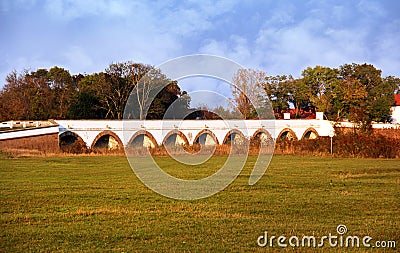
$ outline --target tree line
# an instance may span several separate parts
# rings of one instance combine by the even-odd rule
[[[400,93],[400,79],[394,76],[382,77],[382,72],[369,64],[345,64],[337,68],[317,66],[304,69],[300,78],[295,78],[291,75],[268,76],[264,71],[251,69],[240,69],[233,78],[231,108],[218,107],[213,109],[197,108],[200,113],[190,107],[190,98],[186,92],[181,90],[177,81],[170,79],[159,70],[150,65],[131,62],[111,63],[104,71],[98,73],[71,75],[68,70],[56,66],[50,69],[39,69],[35,71],[18,73],[14,71],[7,75],[5,84],[0,92],[0,121],[11,120],[68,119],[122,119],[126,105],[130,101],[130,107],[140,108],[126,117],[141,119],[159,119],[166,118],[181,118],[186,116],[212,118],[216,117],[235,118],[240,111],[240,118],[250,119],[257,118],[256,109],[271,104],[276,118],[281,118],[284,112],[293,111],[295,118],[301,118],[308,112],[322,111],[327,119],[336,121],[345,120],[364,123],[377,122],[389,122],[395,93]],[[158,90],[154,100],[148,101],[153,90]],[[148,112],[142,111],[145,107],[149,108]],[[134,99],[129,99],[131,93]],[[250,101],[257,101],[253,105]],[[206,111],[215,111],[211,114]]]
[[[162,118],[168,107],[175,101],[179,99],[183,111],[189,108],[190,99],[185,91],[181,91],[176,81],[169,79],[163,74],[152,66],[139,63],[126,62],[111,64],[102,72],[85,75],[81,74],[73,75],[67,70],[56,66],[50,69],[40,69],[31,72],[25,71],[18,73],[14,71],[7,75],[6,83],[0,92],[0,120],[35,120],[52,118],[57,119],[122,119],[125,106],[131,92],[145,75],[151,73],[152,81],[157,80],[158,84],[168,84],[158,94],[152,102],[147,113],[146,119],[157,119]]]
[[[391,106],[395,104],[394,94],[400,93],[400,79],[394,76],[382,77],[382,72],[370,64],[344,64],[337,68],[332,68],[319,66],[307,68],[303,70],[300,78],[295,78],[291,75],[284,75],[268,76],[264,71],[249,69],[239,70],[234,79],[235,88],[233,90],[234,102],[246,119],[255,117],[255,108],[243,94],[240,90],[249,90],[254,92],[248,96],[258,96],[261,87],[267,95],[263,99],[271,103],[276,118],[281,118],[283,112],[294,111],[294,118],[301,118],[309,112],[322,111],[327,119],[334,121],[348,120],[354,122],[368,124],[372,122],[391,122]],[[261,98],[252,98],[257,102]]]

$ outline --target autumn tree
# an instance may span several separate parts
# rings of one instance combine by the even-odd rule
[[[267,76],[264,84],[264,88],[269,97],[269,99],[271,102],[277,118],[279,118],[282,112],[284,112],[290,108],[295,108],[295,117],[301,117],[300,110],[307,110],[311,107],[309,87],[304,83],[302,79],[296,79],[291,75],[278,75],[276,76]]]
[[[105,71],[88,75],[71,75],[68,70],[56,66],[50,69],[39,69],[35,71],[11,72],[6,78],[6,83],[0,91],[0,120],[29,120],[53,118],[60,119],[100,118],[121,119],[126,107],[130,108],[125,116],[129,118],[141,119],[182,118],[189,113],[190,98],[186,92],[180,90],[177,82],[168,78],[158,69],[141,63],[125,62],[110,64]],[[248,69],[239,69],[233,79],[231,107],[238,109],[233,111],[217,108],[221,114],[229,118],[237,118],[240,113],[244,119],[257,118],[261,112],[266,119],[273,108],[278,115],[289,108],[295,109],[296,115],[300,117],[300,109],[315,109],[323,112],[331,120],[347,120],[368,124],[373,121],[380,122],[389,122],[391,115],[391,107],[394,103],[393,93],[400,91],[400,79],[392,76],[383,78],[381,70],[376,69],[372,64],[343,64],[338,69],[318,66],[305,68],[300,78],[294,78],[290,75],[267,76],[263,71]]]
[[[15,119],[31,119],[31,120],[47,118],[54,116],[54,100],[55,98],[47,79],[47,70],[41,69],[37,71],[29,73],[26,71],[18,75],[15,71],[8,75],[6,79],[6,83],[2,90],[0,101],[4,110],[2,113],[2,120]]]
[[[107,112],[106,117],[109,118],[122,119],[123,114],[125,106],[128,100],[129,96],[131,92],[138,83],[140,79],[144,77],[152,68],[150,65],[140,64],[142,63],[123,62],[125,63],[113,63],[107,68],[102,76],[101,84],[102,90],[102,95],[101,99],[102,103],[107,107]]]
[[[170,104],[166,112],[163,117],[163,118],[168,119],[185,119],[186,116],[190,114],[191,110],[190,109],[191,98],[187,92],[186,91],[182,91],[178,96],[177,94],[178,98]]]
[[[243,117],[243,119],[247,119],[257,117],[256,108],[262,108],[265,104],[265,98],[263,88],[266,76],[265,72],[259,70],[249,69],[239,69],[236,73],[233,78],[232,94],[233,98],[232,103],[241,113]]]
[[[6,83],[1,92],[0,99],[0,107],[4,108],[0,116],[2,120],[13,119],[36,119],[55,118],[62,119],[68,117],[67,113],[73,97],[77,91],[75,79],[70,75],[69,71],[55,66],[49,70],[45,69],[39,69],[31,72],[25,71],[19,74],[15,71],[11,72],[6,79]]]
[[[342,79],[339,85],[335,88],[333,98],[332,104],[332,108],[333,108],[331,112],[335,114],[333,119],[338,120],[347,119],[354,122],[364,122],[368,121],[366,111],[362,109],[366,107],[366,98],[368,94],[366,87],[362,85],[362,84],[358,79],[347,78],[343,80]]]
[[[306,85],[302,79],[294,79],[292,76],[288,81],[283,84],[288,87],[288,102],[293,105],[295,109],[295,113],[296,117],[300,118],[301,116],[300,110],[301,111],[302,110],[309,111],[314,109],[315,108],[312,104],[310,100],[310,88]]]
[[[339,83],[338,74],[338,70],[333,68],[318,66],[313,68],[309,67],[302,71],[302,82],[307,88],[307,94],[311,103],[317,111],[323,111],[328,118],[333,119],[334,112],[332,110],[332,103],[334,96],[334,91]]]
[[[163,86],[165,86],[172,83],[173,81],[169,79],[158,69],[152,69],[145,74],[133,88],[132,93],[130,99],[130,104],[129,108],[131,108],[132,118],[142,119],[141,120],[146,118],[146,116],[153,118],[157,115],[159,115],[166,111],[164,107],[164,109],[160,108],[163,107],[163,103],[164,102],[160,101],[162,95],[159,93],[163,91],[168,92],[174,90]],[[180,91],[177,91],[176,94],[180,94]],[[172,96],[176,96],[173,93]]]
[[[101,85],[103,85],[103,77],[104,73],[96,73],[84,76],[78,76],[75,78],[77,82],[77,89],[78,91],[72,99],[71,104],[68,111],[68,117],[72,119],[101,119],[106,118],[106,115],[109,109],[110,108],[101,104],[102,92]]]
[[[180,97],[182,101],[181,105],[185,105],[182,99],[187,97],[187,95],[183,96],[177,82],[169,80],[160,70],[152,68],[152,66],[139,63],[126,62],[124,63],[115,63],[110,65],[105,72],[96,73],[83,77],[78,84],[78,93],[74,99],[75,104],[70,111],[70,117],[79,118],[99,118],[122,119],[123,116],[134,119],[145,119],[145,108],[149,109],[146,118],[149,119],[161,119],[169,106]],[[123,115],[126,107],[128,109],[125,115]],[[186,100],[186,109],[188,109],[188,103]],[[164,89],[162,85],[167,85]]]
[[[226,119],[242,119],[241,114],[236,108],[229,109],[229,107],[228,107],[220,105],[212,109],[209,110],[220,116],[221,118]]]
[[[48,71],[47,75],[47,80],[54,94],[54,109],[53,118],[57,118],[62,119],[67,117],[67,113],[70,106],[72,98],[73,98],[77,91],[77,83],[75,79],[70,75],[69,71],[59,67],[55,66]]]
[[[181,92],[177,81],[171,81],[168,85],[161,89],[161,90],[155,97],[150,106],[145,119],[160,119],[164,118],[173,119],[183,119],[187,112],[190,104],[190,98],[186,92]],[[168,110],[168,114],[164,114],[167,112]]]
[[[26,74],[23,81],[24,89],[23,89],[29,104],[28,107],[29,115],[26,119],[43,119],[54,118],[56,110],[55,108],[56,98],[55,93],[52,89],[51,84],[48,78],[48,71],[45,69],[40,69],[35,72],[31,72],[30,74]]]
[[[392,77],[382,78],[381,74],[381,70],[376,69],[373,65],[367,64],[354,64],[347,64],[340,66],[339,71],[341,80],[342,80],[341,84],[344,85],[348,82],[354,83],[355,88],[351,87],[347,92],[347,96],[352,95],[353,105],[347,113],[350,114],[349,118],[357,121],[361,121],[367,124],[372,121],[381,122],[386,122],[390,120],[391,114],[391,107],[394,103],[394,98],[393,94],[398,86],[399,81]]]
[[[265,82],[263,87],[268,95],[273,107],[274,112],[278,114],[279,114],[289,108],[289,88],[286,84],[287,82],[291,77],[292,76],[281,75],[283,76],[278,75],[276,76],[268,76],[265,78]]]
[[[24,74],[18,74],[15,70],[6,76],[6,83],[0,92],[0,120],[2,121],[14,119],[25,119],[30,117],[29,101],[25,95],[26,95],[24,79]]]

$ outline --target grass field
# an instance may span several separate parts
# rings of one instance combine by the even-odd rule
[[[400,242],[400,160],[372,159],[348,159],[287,156],[275,156],[263,178],[253,186],[247,185],[254,157],[250,157],[246,166],[238,178],[222,192],[208,198],[194,201],[180,201],[166,198],[155,193],[144,186],[133,173],[125,157],[121,156],[75,156],[53,157],[11,158],[0,155],[0,170],[1,252],[26,252],[30,251],[59,252],[73,251],[94,252],[104,251],[129,252],[260,252],[283,249],[277,246],[261,248],[257,244],[257,238],[268,230],[268,235],[301,237],[305,235],[319,237],[330,234],[337,235],[336,228],[340,223],[348,227],[347,235],[368,236],[374,238],[369,242],[394,240],[398,250]],[[208,175],[224,162],[224,157],[214,157],[209,163],[195,167],[178,166],[168,158],[157,158],[158,163],[168,166],[168,171],[183,178],[195,174],[201,177]],[[366,251],[366,248],[331,248],[326,241],[324,250],[335,252]],[[297,252],[315,252],[316,248],[294,248]],[[285,251],[294,251],[290,245]],[[382,252],[374,248],[371,252]],[[386,249],[390,253],[396,250]]]

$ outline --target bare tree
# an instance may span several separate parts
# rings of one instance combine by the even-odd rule
[[[141,78],[145,77],[148,72],[152,69],[152,66],[139,63],[126,62],[122,63],[115,63],[110,65],[106,70],[106,83],[108,84],[109,90],[108,94],[104,94],[106,98],[104,102],[108,107],[108,114],[113,118],[121,119],[123,114],[124,109],[131,91],[136,87],[138,83]]]
[[[159,69],[155,69],[153,68],[145,75],[141,78],[137,84],[133,88],[132,95],[134,96],[130,98],[130,102],[134,103],[129,107],[134,110],[132,113],[141,120],[145,119],[148,112],[153,102],[155,102],[157,95],[162,91],[165,86],[169,85],[173,82],[165,76]]]
[[[266,77],[266,73],[262,71],[258,70],[250,69],[239,69],[235,75],[233,79],[233,83],[232,92],[233,98],[232,103],[242,114],[244,119],[247,119],[256,117],[256,108],[262,107],[266,98],[262,95],[265,93],[263,88],[265,81]]]

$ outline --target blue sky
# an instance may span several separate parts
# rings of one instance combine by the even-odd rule
[[[155,65],[179,56],[202,53],[223,56],[233,60],[246,67],[261,69],[271,75],[282,74],[292,74],[297,77],[305,67],[319,65],[335,67],[345,63],[371,63],[382,70],[384,76],[391,75],[400,76],[400,1],[385,0],[309,1],[233,1],[152,1],[52,0],[46,1],[24,0],[1,0],[0,5],[0,81],[0,86],[5,83],[4,78],[13,70],[48,68],[56,65],[68,69],[72,74],[98,72],[104,70],[110,63],[130,60]]]

